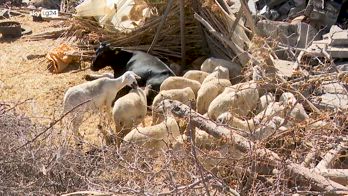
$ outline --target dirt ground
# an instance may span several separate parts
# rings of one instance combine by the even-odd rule
[[[19,104],[18,109],[20,113],[24,114],[30,118],[35,122],[46,125],[59,118],[61,114],[63,97],[66,90],[70,87],[78,84],[84,82],[84,75],[92,72],[89,70],[82,71],[75,73],[69,72],[57,74],[52,74],[48,69],[48,62],[44,56],[51,50],[66,41],[63,39],[48,39],[37,41],[30,40],[30,35],[25,35],[18,39],[14,40],[10,40],[0,39],[0,102],[12,105]],[[20,22],[21,24],[31,28],[33,32],[32,35],[60,28],[62,27],[62,21],[37,22],[33,22],[31,17],[29,16],[17,16],[10,19]],[[97,137],[99,132],[95,130],[97,128],[96,119],[92,117],[87,120],[81,127],[83,131],[86,139],[94,143],[100,143],[100,137]],[[33,55],[42,55],[38,58],[29,58]]]

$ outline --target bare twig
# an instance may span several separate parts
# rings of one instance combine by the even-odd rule
[[[316,169],[320,170],[323,169],[328,169],[328,168],[337,157],[340,152],[345,149],[341,143],[337,145],[336,148],[333,149],[328,152],[318,164],[316,167]]]
[[[86,103],[90,102],[92,100],[88,100],[86,101],[85,101],[77,105],[73,108],[64,114],[58,119],[51,123],[50,126],[43,131],[38,134],[32,139],[26,142],[26,143],[19,147],[13,150],[14,153],[21,149],[22,148],[33,142],[38,139],[38,138],[49,130],[56,124],[59,122],[66,116],[77,108]]]

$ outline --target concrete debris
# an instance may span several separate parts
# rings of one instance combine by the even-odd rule
[[[60,0],[32,0],[28,1],[23,1],[29,5],[34,6],[36,7],[34,8],[38,8],[42,7],[40,8],[53,9],[60,9]]]
[[[344,62],[344,63],[337,64],[336,66],[337,70],[344,72],[342,71],[348,71],[348,62]]]
[[[332,81],[328,82],[323,82],[323,83],[319,88],[315,89],[315,92],[318,94],[323,94],[327,93],[332,94],[347,94],[347,91],[345,87],[340,83],[336,82],[331,82]]]
[[[293,68],[295,67],[295,63],[291,61],[281,60],[282,59],[278,59],[274,60],[274,65],[278,72],[278,74],[284,77],[290,78],[293,74],[293,70],[294,70]]]
[[[342,3],[337,2],[332,0],[328,1],[329,0],[322,1],[324,0],[309,0],[306,10],[306,14],[312,22],[322,27],[329,27],[335,24],[338,18],[341,9]]]
[[[315,102],[320,106],[326,108],[339,109],[343,110],[348,109],[348,95],[326,93],[318,97],[316,97]]]
[[[272,21],[262,20],[257,23],[257,27],[259,31],[259,35],[266,37],[270,37],[277,38],[281,43],[292,46],[292,47],[305,48],[314,40],[318,40],[318,30],[314,28],[310,25],[306,23],[291,24],[291,23],[286,22]]]
[[[348,57],[348,30],[343,30],[336,26],[332,26],[330,32],[324,35],[322,40],[314,41],[313,41],[312,45],[308,47],[306,52],[311,56],[316,55],[314,56],[319,56],[331,58],[343,58],[343,59]]]

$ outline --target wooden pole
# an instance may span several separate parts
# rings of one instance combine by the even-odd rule
[[[186,69],[186,59],[185,36],[185,12],[184,8],[185,4],[184,0],[180,0],[180,25],[181,43],[181,62],[182,70],[185,69]]]

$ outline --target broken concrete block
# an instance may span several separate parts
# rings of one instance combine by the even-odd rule
[[[345,87],[341,84],[337,82],[324,82],[319,88],[315,89],[316,93],[321,94],[327,93],[334,94],[347,94],[347,91]]]
[[[345,63],[341,63],[337,65],[336,64],[336,68],[340,71],[348,71],[348,62],[343,62]]]
[[[348,95],[338,94],[333,94],[327,93],[318,97],[317,104],[319,104],[321,106],[330,108],[335,109],[340,109],[345,110],[343,109],[348,109]]]
[[[341,30],[343,31],[339,31],[332,33],[329,37],[328,35],[327,39],[331,39],[330,45],[333,46],[344,46],[344,45],[348,46],[348,30]]]
[[[274,65],[277,70],[278,74],[281,74],[279,75],[283,76],[290,78],[291,77],[293,73],[293,69],[295,65],[295,62],[283,60],[277,59],[275,60],[274,61]]]
[[[331,56],[331,57],[336,58],[347,58],[348,56],[348,46],[346,47],[340,47],[328,46],[327,51]]]
[[[311,22],[315,23],[319,26],[326,27],[330,27],[330,26],[335,24],[339,15],[342,4],[334,1],[313,0],[310,0],[307,5],[307,10],[306,8],[307,15],[311,21]]]
[[[345,47],[341,46],[332,46],[328,44],[330,44],[330,40],[320,40],[318,41],[314,41],[306,50],[306,51],[305,55],[310,56],[326,57],[331,58],[347,58],[348,56],[348,46]]]
[[[308,24],[304,23],[291,24],[286,22],[273,21],[269,21],[264,20],[257,22],[257,26],[259,33],[259,35],[266,37],[272,37],[275,39],[279,39],[280,42],[284,44],[289,45],[288,44],[293,47],[306,48],[313,40],[317,40],[319,36],[318,35],[318,31],[314,28]]]

